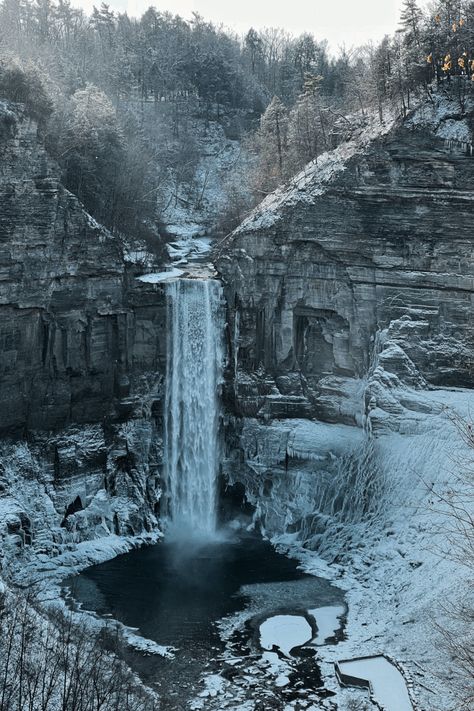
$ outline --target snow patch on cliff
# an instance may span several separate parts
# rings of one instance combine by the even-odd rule
[[[440,138],[460,144],[464,146],[471,145],[473,140],[472,131],[467,119],[460,116],[460,107],[459,102],[447,96],[440,94],[433,94],[431,102],[423,102],[406,121],[406,126],[414,128],[425,128]],[[466,97],[465,113],[469,113],[474,107],[474,103],[470,98]]]
[[[329,457],[333,459],[339,456],[347,455],[355,451],[363,442],[363,433],[359,428],[338,424],[330,424],[305,420],[287,421],[283,427],[289,427],[286,451],[289,457],[305,460],[322,461]]]
[[[347,162],[356,155],[363,153],[372,141],[387,134],[392,128],[396,121],[396,116],[388,114],[381,124],[378,116],[372,115],[366,116],[362,121],[363,127],[353,132],[350,140],[340,144],[336,149],[324,153],[311,162],[286,185],[281,187],[266,197],[254,211],[241,224],[230,237],[245,233],[272,227],[282,218],[284,212],[295,207],[299,204],[311,204],[317,196],[322,195],[328,188],[333,180],[346,169]],[[360,115],[357,120],[361,122]]]

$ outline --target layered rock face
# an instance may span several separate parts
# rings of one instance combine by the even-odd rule
[[[406,359],[394,350],[386,356],[392,367],[408,374],[410,359],[430,384],[472,386],[474,377],[470,360],[474,338],[472,298],[474,284],[473,231],[474,192],[472,186],[474,161],[463,141],[446,141],[440,128],[434,133],[416,116],[404,124],[388,127],[371,141],[365,134],[319,159],[285,189],[267,199],[222,247],[218,264],[225,281],[231,312],[233,341],[239,373],[253,374],[262,366],[269,380],[261,402],[251,403],[258,410],[278,394],[278,407],[291,408],[295,396],[305,397],[312,413],[331,417],[320,397],[327,383],[339,377],[359,378],[369,371],[376,333],[403,317],[392,337],[404,348]],[[237,383],[236,399],[243,412],[250,405],[248,382]],[[451,121],[446,114],[438,123]]]
[[[58,166],[47,156],[36,123],[25,116],[19,106],[0,106],[0,437],[15,439],[9,461],[4,460],[1,483],[4,494],[22,495],[13,483],[23,476],[37,481],[53,504],[55,524],[79,537],[111,532],[134,532],[152,524],[157,501],[156,476],[160,461],[161,394],[164,368],[165,316],[163,295],[158,287],[137,282],[132,271],[126,267],[119,241],[95,222],[72,194],[61,185]],[[34,532],[14,520],[24,504],[11,500],[10,521],[1,529],[13,535],[22,533],[19,541],[35,539]],[[17,442],[27,437],[28,456]],[[133,516],[125,513],[126,501],[132,502]],[[95,499],[95,514],[89,507]]]
[[[406,122],[392,121],[378,127],[370,122],[354,138],[312,164],[284,188],[269,197],[220,247],[216,262],[224,280],[229,307],[229,339],[232,350],[233,376],[228,395],[239,429],[243,424],[241,473],[265,499],[265,478],[284,476],[294,458],[305,460],[304,451],[263,454],[265,436],[271,442],[271,422],[284,419],[286,430],[295,430],[288,418],[308,418],[316,421],[384,430],[403,431],[407,418],[417,422],[418,415],[440,410],[412,393],[422,388],[459,386],[473,388],[474,320],[472,316],[474,288],[473,226],[474,206],[474,160],[471,147],[472,114],[459,116],[459,106],[442,98],[420,108]],[[320,465],[312,465],[312,471],[334,472],[330,446],[319,450]],[[265,424],[257,437],[255,427],[249,447],[249,424],[253,418]]]

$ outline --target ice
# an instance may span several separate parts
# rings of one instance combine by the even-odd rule
[[[276,686],[280,688],[289,684],[289,673],[291,672],[291,668],[287,662],[279,657],[277,653],[268,651],[267,651],[262,654],[262,662],[265,664],[267,673],[274,677]]]
[[[206,698],[211,697],[215,697],[222,694],[225,688],[226,682],[224,678],[216,674],[210,674],[204,678],[205,690],[198,695],[201,697]]]
[[[310,641],[312,636],[312,630],[310,625],[304,617],[293,615],[279,615],[268,618],[260,626],[260,643],[263,649],[272,650],[274,646],[278,647],[284,654],[289,655],[291,650],[296,646],[300,646]]]
[[[399,670],[383,656],[339,662],[338,667],[341,673],[369,682],[373,699],[381,706],[384,711],[413,711],[413,707],[409,697],[405,681]]]
[[[169,659],[173,659],[175,655],[173,652],[174,648],[167,646],[159,645],[154,641],[136,634],[132,628],[124,627],[123,630],[124,636],[128,644],[135,649],[145,654],[160,656]]]
[[[146,283],[161,283],[173,280],[181,276],[185,272],[177,268],[173,268],[169,270],[157,273],[152,273],[143,275],[136,278],[140,281]]]
[[[314,422],[303,420],[295,420],[288,423],[291,428],[288,438],[287,451],[289,456],[302,459],[312,460],[323,459],[329,456],[339,456],[355,450],[362,443],[363,435],[361,429],[341,424],[328,424],[320,422]]]
[[[197,237],[187,236],[167,244],[168,253],[171,259],[177,263],[187,263],[189,260],[201,258],[210,253],[213,243],[213,239],[210,237]]]
[[[314,645],[324,645],[327,639],[334,637],[335,633],[341,628],[341,618],[345,613],[345,608],[342,606],[327,606],[308,610],[309,614],[315,619],[318,629],[317,634],[313,642]]]

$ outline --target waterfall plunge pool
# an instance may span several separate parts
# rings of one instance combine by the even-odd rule
[[[165,542],[122,555],[110,561],[90,568],[63,583],[67,596],[84,609],[117,620],[158,644],[175,648],[173,659],[134,652],[126,659],[146,682],[156,688],[163,700],[163,708],[171,710],[187,708],[191,699],[204,695],[202,708],[221,708],[213,705],[214,690],[208,688],[199,681],[205,673],[235,687],[229,692],[233,698],[242,693],[241,701],[279,697],[282,703],[296,693],[301,694],[304,685],[319,698],[327,693],[322,689],[314,643],[318,638],[316,610],[332,608],[345,610],[343,593],[325,580],[305,574],[297,568],[297,562],[276,551],[270,544],[256,535],[241,535],[232,539],[194,547],[188,542]],[[288,643],[285,627],[278,624],[279,618],[294,622],[293,628],[304,628],[307,640],[294,635],[295,645]],[[268,637],[272,619],[274,630],[274,642]],[[343,631],[334,631],[333,641]],[[266,635],[262,645],[262,629]]]
[[[163,418],[164,430],[163,477],[164,483],[163,512],[170,524],[166,540],[156,546],[135,551],[89,569],[65,584],[68,595],[86,610],[112,618],[142,635],[145,641],[150,640],[163,649],[174,649],[174,658],[142,654],[136,649],[126,656],[128,663],[160,694],[162,709],[243,709],[249,701],[253,708],[284,708],[289,700],[301,698],[302,692],[315,705],[328,694],[322,687],[315,646],[342,632],[330,612],[345,610],[342,593],[326,581],[300,572],[296,562],[275,551],[271,545],[254,534],[223,538],[217,530],[218,488],[222,419],[220,393],[223,381],[225,314],[222,286],[218,280],[183,277],[175,271],[171,274],[146,275],[141,281],[166,281],[167,307],[167,354]]]

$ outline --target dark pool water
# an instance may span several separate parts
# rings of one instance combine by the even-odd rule
[[[216,625],[221,618],[248,608],[260,618],[282,609],[295,610],[342,601],[342,594],[325,580],[306,575],[299,570],[296,562],[277,552],[268,542],[254,535],[196,547],[188,542],[162,543],[125,554],[103,564],[91,567],[76,577],[65,581],[65,587],[84,608],[102,615],[109,615],[128,626],[138,628],[140,634],[161,644],[178,648],[174,660],[151,656],[144,658],[139,655],[132,662],[147,682],[155,684],[166,700],[166,709],[181,709],[197,689],[200,675],[216,665],[223,648]]]

